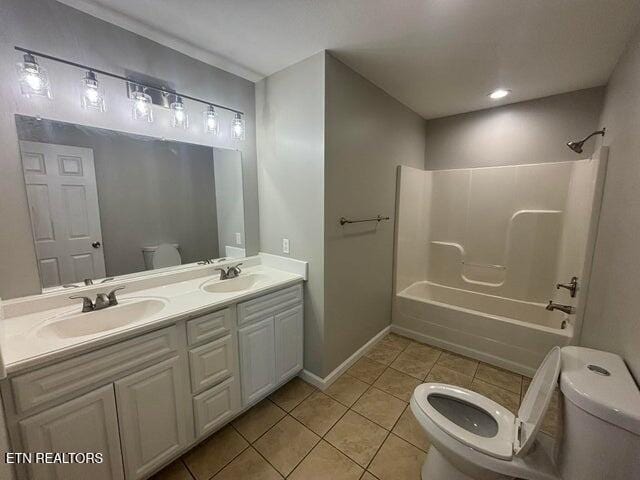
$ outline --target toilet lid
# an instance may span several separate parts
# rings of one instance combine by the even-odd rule
[[[181,258],[180,254],[175,246],[170,244],[160,244],[153,255],[153,260],[152,260],[154,269],[162,268],[179,265],[181,264]]]
[[[521,404],[517,417],[517,422],[514,443],[514,453],[519,456],[526,454],[533,444],[537,433],[541,425],[548,408],[557,384],[560,371],[561,359],[561,351],[559,347],[554,347],[549,352],[538,369]]]

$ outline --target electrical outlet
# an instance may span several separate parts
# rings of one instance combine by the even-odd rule
[[[285,238],[283,238],[282,243],[282,249],[283,253],[288,254],[290,253],[290,248],[289,239]]]
[[[241,233],[237,232],[236,234],[235,232],[235,241],[237,245],[241,245],[242,243],[241,237]]]

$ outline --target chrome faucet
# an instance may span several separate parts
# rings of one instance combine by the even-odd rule
[[[238,265],[228,267],[226,270],[223,268],[217,268],[214,270],[220,271],[220,280],[224,280],[233,278],[237,277],[241,273],[241,269],[239,268],[242,263],[236,264]]]
[[[558,310],[563,312],[567,314],[574,314],[576,309],[572,306],[568,305],[557,304],[550,300],[548,304],[545,308],[546,310],[551,311]]]
[[[123,285],[114,289],[107,294],[103,293],[98,293],[94,302],[89,297],[83,296],[70,296],[69,299],[83,299],[82,309],[82,313],[100,310],[113,306],[118,305],[118,301],[116,296],[116,292],[125,288]]]
[[[570,294],[571,297],[574,298],[578,289],[578,279],[575,275],[571,279],[570,283],[566,284],[559,283],[555,285],[557,289],[563,288],[569,290]]]

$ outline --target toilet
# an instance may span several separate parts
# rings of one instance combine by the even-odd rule
[[[640,478],[640,392],[622,359],[617,355],[586,348],[570,346],[562,348],[556,347],[549,352],[538,369],[516,415],[504,407],[480,394],[464,388],[440,383],[428,383],[417,386],[411,399],[411,410],[432,443],[422,469],[422,480],[480,480],[518,478],[528,480],[616,480]],[[562,396],[562,430],[556,443],[548,435],[537,434],[548,408],[559,377]]]
[[[172,244],[164,243],[154,246],[146,246],[142,248],[145,266],[147,270],[159,269],[174,266],[181,265],[182,261],[178,244]]]

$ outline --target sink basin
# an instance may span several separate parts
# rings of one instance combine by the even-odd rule
[[[262,282],[263,282],[268,278],[264,275],[260,274],[241,274],[240,276],[232,279],[222,280],[206,283],[202,287],[203,290],[210,293],[230,293],[242,291],[258,286]]]
[[[71,314],[44,326],[38,332],[38,336],[61,338],[81,337],[120,328],[152,316],[162,311],[167,304],[164,300],[152,298],[145,299],[132,299],[122,300],[119,305],[92,312]]]

